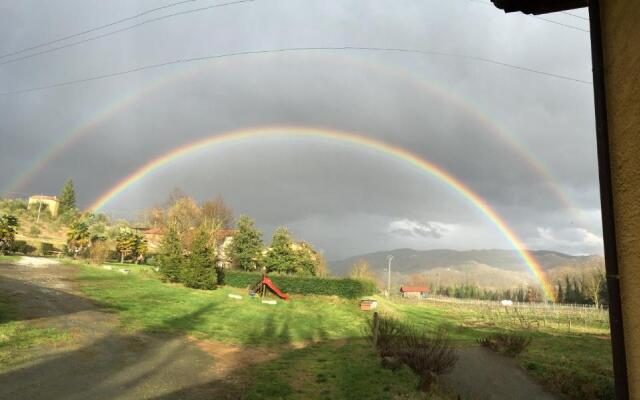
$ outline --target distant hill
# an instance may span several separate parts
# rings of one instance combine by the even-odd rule
[[[442,285],[450,285],[466,283],[472,283],[484,288],[501,288],[514,287],[530,282],[532,278],[528,271],[524,262],[515,250],[503,250],[495,249],[462,251],[445,249],[429,250],[398,249],[389,251],[369,253],[329,263],[330,270],[336,276],[347,276],[351,267],[357,260],[365,259],[379,276],[383,277],[387,266],[387,255],[393,255],[392,270],[396,281],[406,281],[410,275],[422,274],[430,281],[437,281]],[[555,277],[560,271],[570,274],[594,264],[603,258],[599,256],[575,256],[553,251],[539,250],[530,252],[546,272]]]

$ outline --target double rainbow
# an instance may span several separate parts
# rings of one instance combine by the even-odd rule
[[[120,181],[100,196],[88,207],[88,211],[98,211],[117,196],[159,168],[168,164],[175,160],[203,149],[228,144],[235,144],[265,139],[289,139],[293,140],[307,138],[335,142],[375,151],[380,154],[403,162],[413,166],[444,183],[468,201],[486,217],[502,234],[511,244],[525,263],[542,287],[545,295],[548,299],[553,301],[555,297],[554,290],[540,265],[505,221],[487,202],[471,189],[443,168],[412,153],[405,149],[374,139],[350,132],[316,128],[289,126],[274,126],[232,131],[207,137],[178,147],[149,161]]]

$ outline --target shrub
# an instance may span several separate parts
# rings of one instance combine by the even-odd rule
[[[285,293],[296,294],[334,295],[346,298],[353,299],[374,294],[378,291],[375,283],[367,281],[362,281],[351,279],[337,279],[310,277],[289,276],[283,275],[271,275],[269,276],[276,286]],[[253,285],[262,278],[261,274],[247,272],[228,270],[224,270],[224,284],[234,287],[245,288]]]
[[[437,376],[448,372],[453,368],[458,359],[457,355],[451,344],[447,331],[443,328],[438,329],[434,336],[428,336],[425,332],[414,327],[405,329],[405,334],[401,336],[396,351],[397,356],[399,360],[413,370],[415,374],[419,376],[419,389],[424,392],[428,392],[432,384]]]
[[[90,259],[91,263],[98,265],[102,264],[106,261],[109,256],[111,251],[107,242],[105,241],[96,241],[92,246],[90,250]]]
[[[51,254],[54,250],[54,248],[53,244],[45,242],[41,242],[39,248],[39,253],[44,256]]]
[[[40,229],[35,225],[32,225],[29,230],[29,235],[33,237],[37,237],[38,236],[42,233]]]
[[[394,318],[388,317],[378,317],[376,325],[375,318],[368,324],[371,330],[371,337],[377,337],[376,346],[382,357],[382,365],[396,370],[402,363],[409,367],[419,378],[419,389],[427,393],[437,376],[449,372],[457,362],[458,357],[449,340],[447,331],[443,328],[438,329],[435,335],[431,336],[418,327],[407,325]],[[377,333],[374,332],[377,324]]]
[[[478,343],[497,352],[501,352],[509,356],[514,357],[522,353],[531,344],[532,337],[513,332],[509,332],[507,333],[497,333],[482,339],[478,340]]]
[[[30,245],[25,241],[23,240],[15,240],[12,245],[11,250],[14,253],[29,254],[33,253],[36,249],[36,248]]]

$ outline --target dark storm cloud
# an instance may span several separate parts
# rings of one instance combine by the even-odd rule
[[[278,124],[314,126],[354,131],[408,149],[451,172],[490,203],[531,246],[554,247],[577,252],[593,251],[600,231],[599,220],[587,216],[578,221],[554,192],[557,185],[584,215],[599,209],[591,90],[589,86],[462,59],[401,54],[317,52],[247,56],[173,67],[28,94],[0,97],[1,166],[0,187],[7,187],[14,177],[79,127],[93,121],[90,129],[32,180],[23,191],[55,193],[68,177],[73,177],[84,205],[147,161],[189,141],[235,129]],[[365,46],[414,48],[480,56],[590,80],[588,35],[522,15],[505,15],[492,7],[465,1],[404,1],[391,3],[380,1],[281,1],[261,1],[177,17],[68,49],[0,67],[1,91],[47,84],[181,58],[244,50],[304,46]],[[386,245],[437,246],[433,239],[452,247],[459,243],[482,247],[505,246],[497,234],[478,235],[479,229],[494,229],[467,201],[443,184],[406,165],[372,153],[327,143],[301,141],[294,143],[259,143],[222,150],[211,149],[168,165],[124,193],[106,209],[116,215],[134,216],[141,208],[161,202],[172,187],[180,186],[200,201],[221,192],[238,211],[253,215],[269,235],[274,226],[289,225],[301,236],[320,244],[329,254],[348,255]],[[123,1],[105,2],[74,1],[63,8],[27,1],[3,7],[0,24],[0,53],[105,23],[158,5],[151,1]],[[417,229],[417,241],[404,242],[390,234],[391,223],[402,221],[436,221],[459,228],[448,233]],[[107,108],[148,85],[154,87],[104,119],[96,118]],[[547,168],[553,179],[541,176],[509,142],[514,141]],[[498,121],[509,140],[497,134],[488,120]],[[213,4],[204,0],[174,11]],[[349,221],[349,227],[338,226],[337,221]]]

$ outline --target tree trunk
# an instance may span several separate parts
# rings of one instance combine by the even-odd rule
[[[121,258],[120,263],[124,263],[124,252],[121,252]]]

